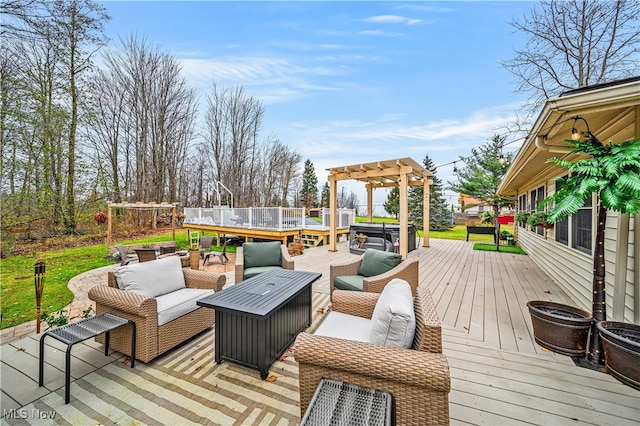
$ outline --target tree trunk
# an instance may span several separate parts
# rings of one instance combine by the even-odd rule
[[[594,249],[593,266],[593,288],[592,311],[594,322],[592,325],[590,344],[587,359],[595,364],[604,364],[603,349],[601,340],[596,325],[597,322],[606,320],[606,302],[605,279],[605,266],[604,247],[607,211],[600,200],[599,204],[598,217],[596,232],[596,244]]]

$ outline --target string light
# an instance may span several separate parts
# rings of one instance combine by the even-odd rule
[[[576,141],[580,139],[581,137],[581,132],[578,131],[575,126],[578,120],[582,120],[585,124],[587,128],[587,132],[583,133],[589,135],[590,131],[588,123],[583,117],[577,116],[572,119],[574,120],[571,132],[571,136],[572,140]]]
[[[574,120],[574,125],[577,120],[583,120],[587,126],[587,130],[586,134],[590,134],[589,126],[586,120],[582,117],[576,116],[563,121],[559,123],[555,123],[550,126],[546,128],[540,129],[539,132],[547,131],[558,125],[571,120]],[[455,166],[456,161],[462,161],[464,162],[473,157],[472,155],[465,157],[460,157],[460,159],[446,163],[441,164],[434,167],[436,169],[453,164],[454,166],[454,173],[458,172]],[[510,145],[524,140],[529,136],[527,135],[513,140],[509,142],[505,143],[500,146],[501,150],[505,146]],[[501,151],[501,155],[500,156],[504,158],[505,164],[508,164]],[[575,128],[575,126],[572,130],[572,139]]]

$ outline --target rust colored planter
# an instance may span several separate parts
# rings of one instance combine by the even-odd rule
[[[603,343],[605,359],[605,363],[610,374],[623,383],[627,384],[635,389],[640,390],[640,325],[621,322],[609,321],[601,321],[596,324]]]
[[[189,254],[190,267],[194,270],[199,270],[200,264],[200,252],[198,251],[190,251]]]
[[[572,306],[546,301],[528,301],[527,305],[531,317],[536,343],[554,352],[570,356],[584,357],[586,353],[590,331],[593,321],[592,315],[584,310]]]

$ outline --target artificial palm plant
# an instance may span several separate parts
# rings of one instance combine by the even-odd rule
[[[570,177],[557,179],[563,182],[559,191],[543,200],[542,204],[554,204],[548,216],[549,222],[555,222],[574,214],[582,207],[586,199],[594,193],[598,194],[598,215],[595,248],[593,254],[593,287],[592,314],[595,321],[592,327],[590,343],[587,358],[593,363],[603,364],[601,340],[595,326],[595,322],[606,321],[605,264],[605,256],[604,247],[607,211],[610,210],[625,214],[636,214],[640,212],[640,140],[623,142],[615,145],[611,143],[603,144],[590,132],[585,132],[586,140],[567,140],[576,148],[570,153],[588,157],[574,161],[552,157],[549,161],[569,171]]]

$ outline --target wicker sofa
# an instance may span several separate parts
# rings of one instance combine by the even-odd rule
[[[90,289],[88,297],[96,303],[96,314],[109,313],[124,318],[132,320],[136,323],[136,358],[143,362],[148,362],[181,343],[212,326],[215,320],[214,310],[200,307],[189,307],[184,310],[188,313],[179,313],[177,317],[165,323],[159,318],[158,299],[131,291],[120,289],[116,277],[117,271],[108,273],[108,285],[97,286]],[[121,268],[134,268],[138,265],[157,268],[160,262],[172,262],[171,268],[178,268],[184,279],[185,289],[198,289],[220,291],[226,282],[226,275],[181,268],[179,257],[173,256],[166,259],[161,259],[140,264],[129,265]],[[128,355],[131,355],[131,332],[128,326],[110,332],[110,348]],[[104,335],[96,337],[97,341],[104,344]],[[156,278],[149,284],[153,286],[160,284]],[[169,299],[179,298],[167,292]]]
[[[419,287],[414,298],[414,307],[416,324],[414,340],[411,349],[403,349],[365,342],[316,335],[303,332],[298,335],[294,347],[295,358],[299,365],[299,381],[301,414],[305,412],[321,378],[328,378],[392,393],[395,397],[397,425],[440,425],[449,423],[449,411],[448,396],[450,389],[450,377],[447,360],[442,353],[441,328],[430,293],[423,287]],[[335,290],[333,302],[333,311],[370,319],[380,294],[371,293]]]
[[[360,274],[363,263],[368,259],[364,258],[373,256],[375,264],[381,264],[376,257],[383,256],[393,256],[393,253],[379,251],[372,249],[368,249],[362,257],[352,262],[340,264],[330,265],[330,292],[332,300],[334,291],[336,290],[335,281],[337,277],[359,277],[362,283],[362,287],[361,291],[366,292],[381,293],[384,288],[389,281],[394,278],[399,278],[408,282],[412,288],[412,292],[415,296],[419,281],[419,263],[417,259],[407,260],[402,260],[398,265],[383,273],[371,276],[365,276]]]

